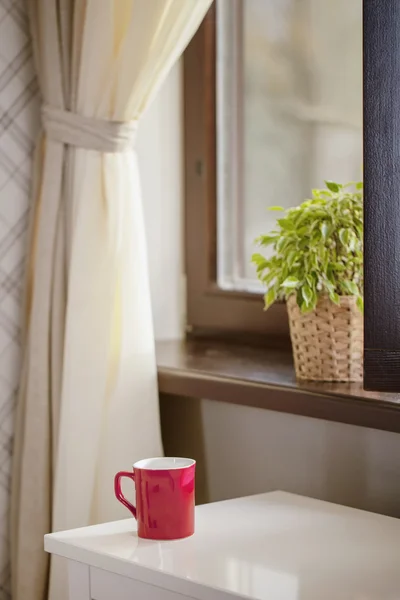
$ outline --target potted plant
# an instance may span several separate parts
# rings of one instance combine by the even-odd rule
[[[272,246],[272,256],[266,257],[259,253],[253,255],[252,260],[256,265],[258,278],[266,286],[265,301],[265,310],[276,300],[286,300],[288,312],[296,375],[301,379],[328,381],[362,381],[363,329],[363,203],[362,183],[340,184],[327,180],[325,189],[312,191],[312,197],[297,207],[285,210],[280,207],[273,207],[269,210],[282,211],[282,216],[277,221],[277,227],[267,235],[261,235],[257,241],[261,247]]]

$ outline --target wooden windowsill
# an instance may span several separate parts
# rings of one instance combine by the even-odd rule
[[[290,352],[201,340],[203,341],[169,341],[156,343],[159,387],[161,393],[196,398],[201,398],[294,414],[400,433],[400,394],[363,391],[362,384],[300,382],[296,380]]]

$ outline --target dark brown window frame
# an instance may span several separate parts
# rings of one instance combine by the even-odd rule
[[[187,332],[193,336],[211,335],[216,336],[239,335],[266,336],[270,343],[281,346],[289,345],[289,332],[285,303],[277,303],[265,314],[261,295],[244,292],[225,291],[218,287],[216,268],[217,244],[216,187],[216,155],[215,48],[216,44],[215,9],[214,4],[184,54],[184,136],[185,158],[185,236],[187,295]]]

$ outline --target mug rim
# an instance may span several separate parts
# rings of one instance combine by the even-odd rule
[[[182,457],[153,457],[149,458],[142,459],[134,463],[132,468],[135,470],[159,471],[164,470],[180,470],[187,469],[194,466],[197,462],[193,459]],[[144,463],[152,461],[160,461],[158,460],[164,461],[171,460],[185,461],[189,464],[173,466],[166,467],[146,466]]]

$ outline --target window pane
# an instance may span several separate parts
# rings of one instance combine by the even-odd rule
[[[279,205],[286,207],[295,206],[308,197],[312,188],[323,186],[325,178],[342,182],[361,179],[362,169],[362,0],[217,0],[217,151],[218,173],[218,281],[220,286],[227,289],[259,290],[250,258],[255,248],[254,238],[273,229],[276,213],[266,211],[268,206]]]

